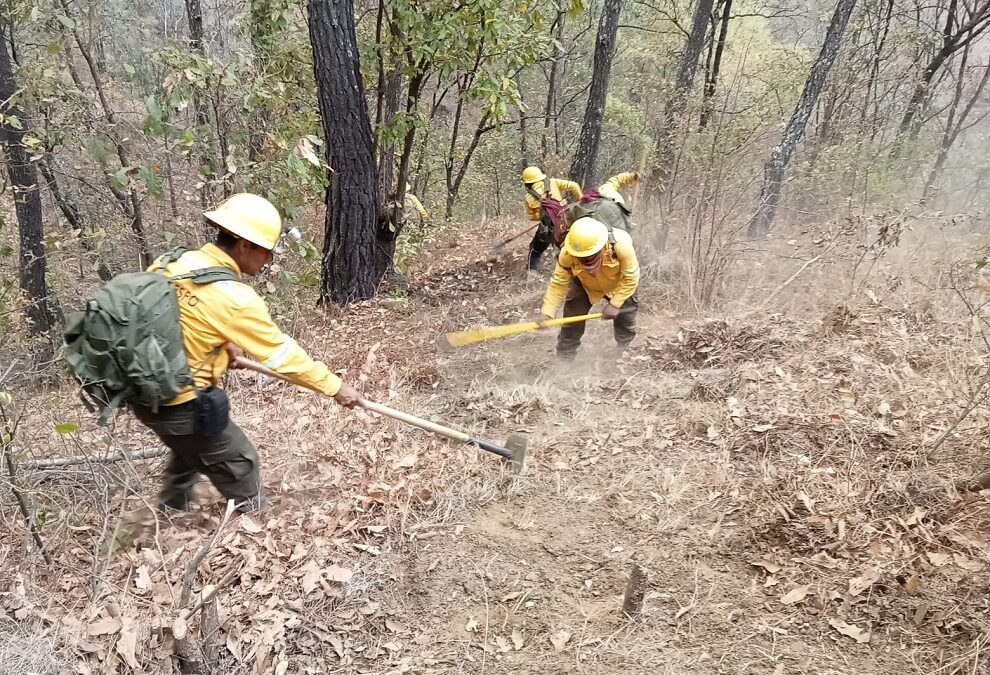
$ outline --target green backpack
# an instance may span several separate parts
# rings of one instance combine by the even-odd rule
[[[105,425],[114,409],[126,404],[138,404],[156,410],[194,382],[185,352],[174,281],[191,278],[197,284],[242,280],[235,272],[225,267],[209,267],[170,277],[160,272],[125,273],[115,276],[87,301],[85,310],[71,314],[66,321],[63,355],[89,397],[100,409],[99,425]],[[162,268],[179,259],[187,250],[177,247],[158,260]]]
[[[623,204],[604,196],[595,196],[588,201],[583,200],[569,206],[563,215],[565,233],[576,220],[582,217],[591,217],[615,229],[619,229],[632,233],[631,211]]]

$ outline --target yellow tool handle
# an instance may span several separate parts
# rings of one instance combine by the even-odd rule
[[[528,322],[492,327],[473,329],[465,331],[449,333],[446,336],[448,343],[452,346],[457,347],[509,336],[545,328],[567,325],[601,318],[601,313],[587,314],[548,320],[541,324],[537,322]]]
[[[477,444],[475,439],[470,435],[386,406],[366,399],[362,398],[360,406],[367,410],[395,419],[419,428],[460,442]],[[291,382],[287,377],[255,361],[242,357],[238,357],[235,362],[239,367],[257,372],[276,379]],[[298,383],[293,383],[321,394],[322,392],[314,387]]]

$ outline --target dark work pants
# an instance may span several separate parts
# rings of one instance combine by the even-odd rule
[[[638,300],[635,294],[624,302],[617,317],[612,321],[615,340],[621,348],[625,348],[636,336],[636,316],[638,309]],[[586,327],[585,321],[563,326],[560,331],[557,344],[557,356],[568,361],[574,358],[579,347]],[[567,317],[588,314],[592,306],[586,290],[576,277],[572,277],[564,305],[563,316]]]
[[[541,222],[530,244],[528,270],[538,270],[542,255],[553,242],[553,231],[552,224]]]
[[[261,510],[267,505],[261,481],[257,450],[239,427],[232,420],[219,436],[209,437],[195,434],[193,430],[196,408],[196,400],[173,406],[162,406],[156,414],[144,406],[132,406],[135,416],[146,426],[153,430],[171,451],[159,499],[160,505],[179,510],[188,510],[191,489],[201,474],[206,475],[222,495],[237,502],[241,511]]]

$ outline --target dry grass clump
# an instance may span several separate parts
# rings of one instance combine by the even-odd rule
[[[785,326],[780,323],[742,324],[725,320],[714,320],[695,327],[684,328],[672,339],[662,340],[647,338],[646,350],[667,369],[700,368],[717,368],[741,361],[750,361],[762,358],[769,358],[779,354],[793,343],[793,324]]]
[[[24,625],[0,616],[0,675],[61,675],[68,671],[69,665],[60,657],[59,646],[55,638],[47,634],[35,624]]]

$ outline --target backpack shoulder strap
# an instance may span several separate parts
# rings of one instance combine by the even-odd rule
[[[612,226],[606,223],[602,223],[605,224],[608,232],[608,243],[614,248],[617,242],[615,238],[614,233]],[[603,221],[598,221],[601,222]]]
[[[162,270],[170,264],[178,260],[189,250],[184,247],[177,246],[163,254],[156,262],[160,271]]]
[[[543,199],[543,195],[541,195],[531,186],[527,185],[526,189],[528,194],[539,202]]]
[[[202,268],[185,273],[168,277],[173,281],[186,280],[188,279],[197,284],[207,284],[224,281],[234,281],[246,283],[239,275],[229,268],[221,266],[210,267]]]

